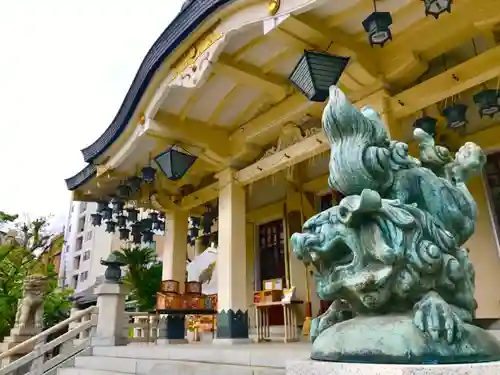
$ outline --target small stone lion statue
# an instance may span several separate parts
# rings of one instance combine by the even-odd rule
[[[47,284],[47,280],[46,276],[40,275],[31,275],[24,280],[23,287],[23,297],[19,300],[17,310],[14,327],[21,330],[26,329],[42,329],[43,325],[43,309],[44,295]]]

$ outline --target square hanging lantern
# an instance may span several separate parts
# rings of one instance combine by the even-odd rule
[[[413,125],[414,129],[419,128],[423,130],[428,134],[434,137],[436,133],[436,129],[437,119],[434,118],[429,116],[422,116],[415,121]]]
[[[127,222],[127,217],[123,215],[117,215],[116,217],[117,225],[121,228],[125,227]]]
[[[379,12],[375,11],[368,16],[362,23],[364,30],[368,33],[370,45],[373,47],[375,45],[380,45],[382,48],[386,42],[392,40],[392,34],[390,28],[393,22],[391,14],[388,12]]]
[[[131,189],[129,186],[125,185],[119,185],[117,189],[117,196],[121,198],[125,199],[129,198],[131,193]]]
[[[197,238],[199,234],[199,228],[195,227],[194,228],[193,226],[189,228],[188,231],[189,236],[193,238]]]
[[[142,230],[141,224],[139,222],[135,222],[135,223],[131,225],[131,231],[132,235],[140,235],[140,234]]]
[[[144,231],[143,233],[142,231],[142,236],[143,242],[148,243],[149,243],[153,242],[153,238],[154,234],[152,231]]]
[[[98,213],[95,213],[91,214],[91,222],[92,226],[100,226],[102,223],[102,215]]]
[[[500,111],[499,96],[499,91],[491,89],[486,89],[478,93],[473,96],[473,100],[478,108],[479,113],[480,117],[488,116],[492,117]]]
[[[140,232],[138,233],[136,233],[132,232],[132,241],[133,243],[138,245],[141,244],[142,240],[142,236]]]
[[[129,238],[130,230],[126,228],[120,228],[119,231],[119,239],[122,240],[128,240]]]
[[[443,115],[447,121],[447,126],[452,129],[456,129],[464,127],[468,123],[467,119],[466,114],[468,107],[465,105],[460,103],[456,103],[443,109]]]
[[[147,218],[140,220],[141,229],[144,230],[151,230],[152,228],[152,220],[148,218]]]
[[[176,181],[183,177],[195,162],[197,158],[196,156],[183,151],[177,147],[173,146],[166,151],[156,156],[154,160],[163,173],[167,176],[168,179],[172,181]]]
[[[454,0],[423,0],[424,2],[425,10],[425,14],[426,16],[430,15],[432,16],[436,19],[438,19],[441,14],[445,12],[451,13],[451,8],[453,1]]]
[[[116,229],[116,222],[110,220],[106,222],[106,227],[105,231],[109,233],[114,233]]]
[[[156,169],[152,168],[154,167],[146,166],[148,167],[143,167],[141,171],[142,179],[144,182],[149,183],[150,183],[154,182],[156,175]]]
[[[165,222],[163,221],[158,221],[157,224],[157,230],[161,232],[164,232],[165,230]]]
[[[100,213],[106,208],[109,206],[109,202],[107,201],[101,201],[97,202],[97,212]]]
[[[127,180],[127,184],[131,190],[132,192],[136,192],[140,191],[142,180],[140,177],[139,177],[136,176],[132,177]]]
[[[127,208],[126,210],[128,215],[127,216],[127,220],[130,222],[137,222],[139,212],[137,209],[131,208]]]
[[[289,79],[300,92],[311,101],[318,102],[323,102],[329,97],[329,86],[336,85],[339,80],[349,61],[349,57],[338,56],[324,52],[310,51],[305,51],[290,75]]]
[[[195,244],[195,239],[188,234],[187,237],[187,245],[192,246],[196,245]]]
[[[110,220],[112,217],[112,209],[108,207],[105,207],[101,212],[102,216],[104,220]]]
[[[112,202],[112,208],[114,213],[120,213],[123,211],[125,203],[121,200],[117,199],[114,199]]]
[[[159,214],[157,212],[153,211],[151,212],[149,212],[148,216],[151,220],[153,223],[159,220],[158,219]]]

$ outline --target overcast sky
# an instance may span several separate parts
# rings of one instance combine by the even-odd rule
[[[97,139],[113,119],[142,60],[150,47],[180,9],[183,0],[5,0],[0,2],[0,210],[32,216],[54,214],[63,221],[68,211],[70,195],[65,186],[64,179],[79,171],[85,165],[80,150]]]

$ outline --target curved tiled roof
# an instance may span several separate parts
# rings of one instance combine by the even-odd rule
[[[68,190],[74,190],[85,183],[91,179],[96,176],[97,169],[96,168],[93,164],[89,164],[85,167],[79,172],[73,176],[65,180]]]
[[[185,2],[181,11],[159,37],[148,52],[143,61],[113,121],[99,138],[92,144],[81,150],[85,161],[90,163],[108,149],[125,129],[133,114],[139,102],[155,73],[165,59],[205,20],[213,13],[226,4],[237,0],[192,0]]]
[[[150,49],[144,59],[113,121],[99,138],[92,144],[81,150],[85,161],[90,163],[75,175],[65,180],[69,190],[74,190],[92,178],[96,175],[96,168],[91,163],[111,146],[116,139],[120,136],[127,126],[141,98],[148,86],[156,71],[167,57],[207,18],[221,7],[236,0],[186,0],[183,5],[181,11],[167,27]]]

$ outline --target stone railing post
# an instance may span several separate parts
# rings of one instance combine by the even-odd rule
[[[94,337],[92,337],[92,346],[110,346],[125,345],[127,342],[127,338],[123,336],[125,314],[125,298],[128,293],[128,289],[125,285],[106,282],[96,287],[97,303],[98,310],[97,325]]]
[[[125,299],[129,291],[127,287],[121,283],[121,271],[120,267],[125,265],[117,256],[114,252],[105,260],[101,259],[101,264],[107,267],[104,276],[104,282],[95,288],[95,293],[97,296],[97,306],[98,310],[97,325],[94,337],[92,337],[92,346],[115,346],[127,344],[128,338],[123,335],[125,319]]]

